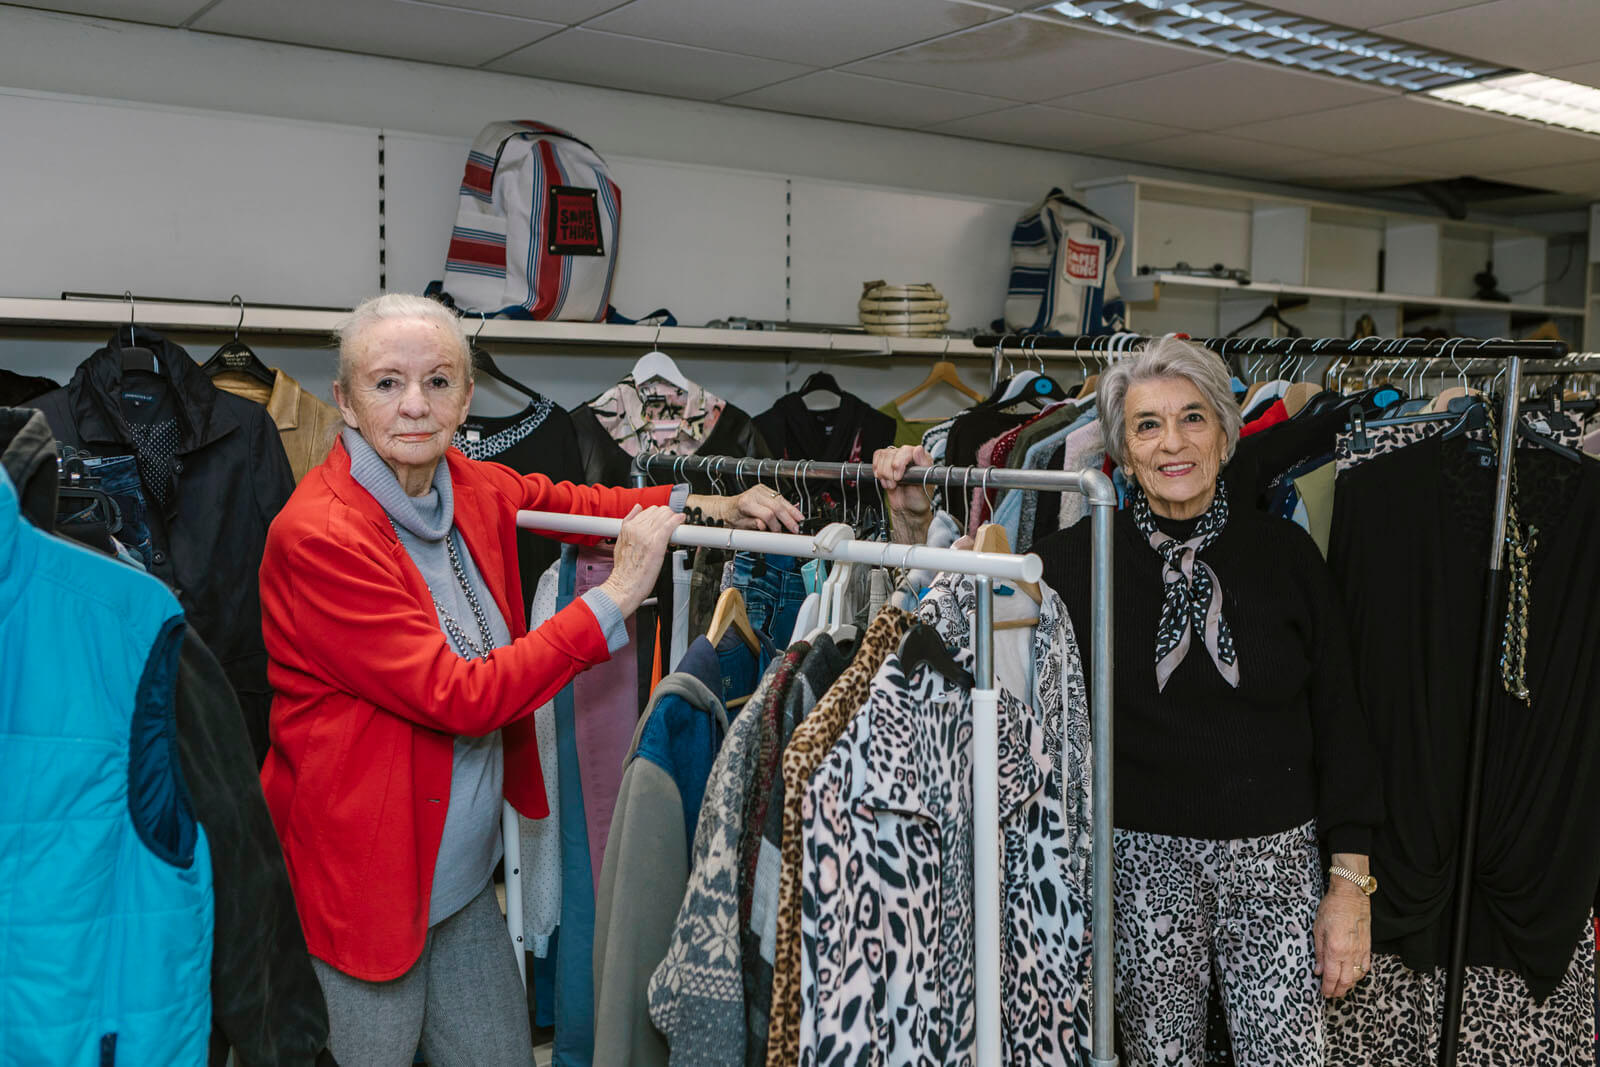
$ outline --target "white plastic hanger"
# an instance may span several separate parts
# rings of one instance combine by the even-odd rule
[[[652,379],[659,379],[687,392],[693,390],[693,384],[681,371],[670,356],[658,348],[660,329],[658,326],[655,340],[650,351],[641,357],[634,366],[631,373],[635,386],[641,386]]]
[[[847,564],[840,562],[831,568],[820,592],[820,614],[816,625],[803,639],[810,641],[830,630],[834,600],[833,593],[836,581]],[[854,529],[848,523],[836,522],[825,527],[815,535],[814,542],[818,549],[826,549],[855,537]]]

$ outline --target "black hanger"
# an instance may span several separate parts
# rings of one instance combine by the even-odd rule
[[[934,628],[926,623],[918,622],[912,626],[900,642],[898,656],[904,675],[909,679],[919,667],[926,666],[934,670],[951,683],[969,689],[976,685],[972,674],[958,664],[944,640]]]
[[[499,368],[489,353],[478,344],[478,336],[482,331],[486,318],[480,312],[480,325],[469,346],[469,353],[474,369],[526,396],[531,400],[543,399],[539,393],[508,375]]]
[[[811,374],[795,392],[796,396],[804,396],[814,392],[823,391],[830,392],[842,398],[845,392],[839,385],[834,377],[828,371],[816,371]]]
[[[1536,432],[1519,419],[1518,430],[1519,439],[1528,441],[1571,461],[1581,463],[1584,458],[1582,454],[1552,438]]]
[[[1059,401],[1068,399],[1066,391],[1060,384],[1048,375],[1039,374],[1024,385],[1015,396],[1002,400],[1016,378],[1008,378],[997,386],[990,396],[978,406],[1000,409],[1008,408],[1027,400],[1040,407]]]
[[[235,294],[230,302],[239,306],[239,318],[232,338],[217,349],[201,368],[211,379],[227,371],[241,371],[269,386],[276,386],[277,372],[268,367],[239,336],[245,311],[240,295]]]
[[[74,457],[70,459],[58,459],[57,512],[58,517],[64,512],[63,504],[72,501],[80,501],[95,508],[108,533],[113,535],[120,531],[122,524],[121,508],[101,487],[101,480],[98,476],[87,473],[81,458]]]
[[[1275,304],[1268,304],[1253,318],[1226,334],[1228,338],[1236,337],[1244,331],[1268,319],[1272,320],[1284,327],[1290,338],[1299,338],[1304,336],[1303,330],[1283,318],[1279,307]]]
[[[137,344],[135,334],[136,321],[134,300],[130,290],[125,290],[124,296],[128,301],[130,310],[129,339],[128,345],[120,349],[121,368],[123,372],[138,371],[155,375],[160,373],[159,360],[152,349]]]

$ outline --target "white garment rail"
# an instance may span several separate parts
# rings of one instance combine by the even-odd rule
[[[836,526],[813,536],[681,525],[673,534],[673,544],[974,575],[976,588],[975,687],[973,692],[974,898],[975,921],[976,1059],[979,1067],[997,1067],[1002,1063],[1001,994],[1001,862],[998,787],[998,696],[993,673],[993,580],[1037,582],[1042,576],[1042,561],[1035,555],[1014,555],[842,539]],[[1109,478],[1099,472],[1043,472],[933,467],[909,469],[904,480],[946,487],[1017,488],[1086,494],[1091,505],[1091,698],[1093,733],[1093,921],[1100,930],[1112,930],[1111,797],[1112,741],[1111,704],[1111,523],[1117,499]],[[639,457],[640,470],[678,477],[697,472],[736,479],[811,478],[874,484],[871,465],[665,456]],[[1113,953],[1102,949],[1093,955],[1093,1067],[1116,1067],[1113,1039]],[[525,511],[516,518],[520,528],[615,538],[622,520]],[[506,814],[507,868],[518,866],[509,845],[516,837],[515,814]],[[521,913],[507,908],[512,938],[521,947]]]

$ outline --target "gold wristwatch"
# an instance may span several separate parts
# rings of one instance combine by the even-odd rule
[[[1370,896],[1376,892],[1378,883],[1376,877],[1370,874],[1363,875],[1342,866],[1332,866],[1329,871],[1330,875],[1343,878],[1355,884],[1365,895]]]

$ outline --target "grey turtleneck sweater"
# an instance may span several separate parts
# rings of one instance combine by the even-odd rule
[[[401,543],[427,583],[441,615],[441,627],[454,650],[465,659],[474,653],[460,646],[443,625],[442,615],[448,613],[473,642],[482,642],[481,632],[469,599],[450,562],[446,536],[453,540],[462,568],[488,624],[493,648],[510,644],[510,631],[453,521],[453,492],[447,462],[439,461],[429,491],[421,497],[408,497],[390,468],[358,432],[346,427],[341,436],[351,459],[351,476],[379,502],[395,525]],[[431,893],[429,926],[438,924],[472,901],[487,883],[501,854],[500,826],[502,805],[503,753],[500,731],[481,737],[456,737],[450,793]],[[613,653],[628,643],[625,622],[616,603],[596,588],[583,597],[600,622]]]

